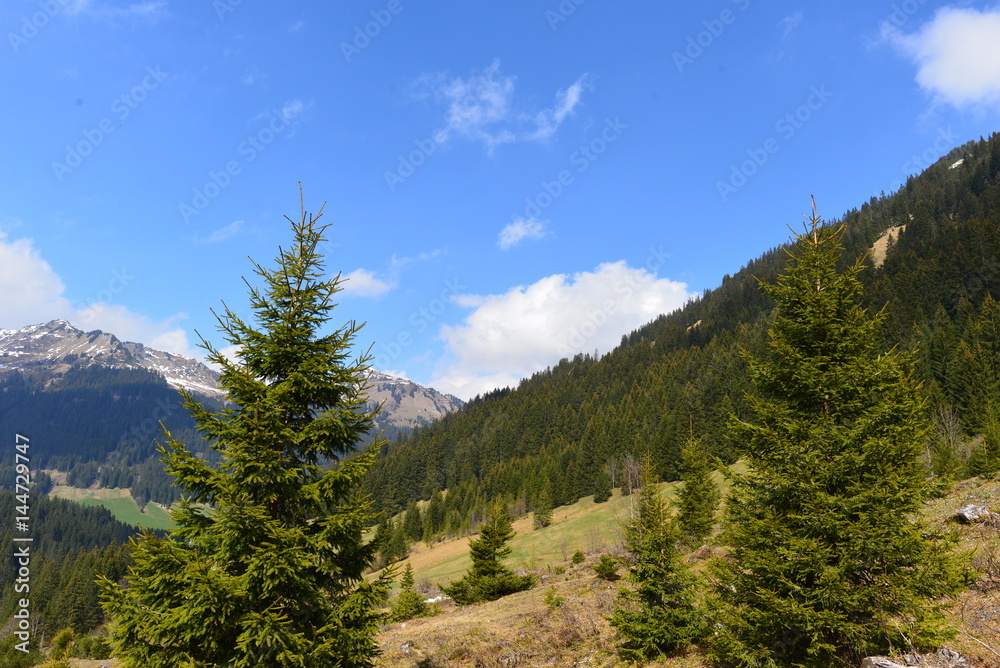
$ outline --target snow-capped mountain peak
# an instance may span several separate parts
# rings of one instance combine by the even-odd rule
[[[218,385],[218,374],[194,359],[146,347],[140,343],[122,341],[112,334],[98,330],[84,332],[65,320],[54,320],[47,323],[33,325],[17,330],[0,330],[0,370],[15,369],[52,375],[61,374],[73,367],[87,367],[95,364],[115,368],[142,368],[159,373],[172,387],[185,388],[194,393],[219,397],[223,394]]]

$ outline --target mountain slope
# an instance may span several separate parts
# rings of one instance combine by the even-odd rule
[[[432,388],[425,387],[406,379],[376,371],[369,373],[368,401],[366,407],[369,410],[381,409],[374,422],[376,429],[384,432],[384,438],[391,440],[408,433],[414,428],[430,424],[443,416],[460,409],[465,404],[462,400],[452,395],[442,393]]]
[[[449,489],[442,512],[468,518],[486,500],[501,496],[524,500],[529,509],[540,491],[547,488],[557,503],[568,503],[592,493],[603,475],[620,484],[628,455],[639,460],[648,449],[662,479],[677,479],[679,444],[692,431],[704,437],[709,448],[724,461],[732,458],[726,425],[730,415],[747,418],[747,384],[742,349],[758,355],[765,353],[764,327],[773,306],[759,288],[759,280],[773,281],[785,263],[786,253],[776,247],[685,306],[623,337],[620,347],[599,359],[579,354],[523,381],[517,389],[494,392],[470,402],[464,409],[387,447],[370,479],[370,489],[385,509],[401,511],[411,499],[430,498],[436,490]],[[958,147],[892,195],[874,198],[840,218],[846,226],[844,265],[866,255],[865,305],[875,312],[885,307],[884,345],[915,349],[918,373],[935,409],[958,420],[957,439],[967,442],[999,408],[1000,386],[1000,218],[1000,136]],[[899,228],[877,267],[868,253],[889,228]],[[952,466],[968,455],[958,452]]]

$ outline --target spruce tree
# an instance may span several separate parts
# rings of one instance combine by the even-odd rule
[[[376,447],[356,453],[357,444],[372,426],[372,415],[364,410],[367,358],[351,361],[351,346],[360,327],[354,321],[327,331],[341,277],[330,279],[318,250],[325,228],[303,208],[299,220],[289,219],[294,238],[290,249],[279,249],[276,269],[253,265],[264,286],[249,288],[250,304],[255,322],[248,322],[226,305],[218,321],[225,341],[237,349],[233,361],[203,339],[210,360],[222,368],[220,382],[230,403],[218,410],[208,410],[183,390],[184,405],[222,460],[214,469],[166,432],[163,453],[168,471],[187,495],[171,509],[176,528],[167,538],[145,533],[135,544],[126,586],[103,580],[104,607],[112,619],[113,645],[121,668],[311,668],[372,666],[378,651],[374,638],[380,623],[387,579],[365,582],[362,574],[374,561],[376,547],[361,535],[374,518],[367,500],[359,491],[362,477],[373,465]]]
[[[611,481],[609,476],[606,471],[602,469],[598,474],[595,482],[594,493],[594,503],[603,503],[609,500],[612,494]]]
[[[917,516],[932,490],[919,458],[927,432],[923,402],[913,378],[911,360],[899,352],[880,350],[882,314],[869,315],[859,304],[863,291],[857,277],[865,258],[843,272],[838,271],[844,227],[824,227],[814,211],[809,230],[797,236],[785,273],[763,289],[777,304],[766,359],[749,359],[751,377],[759,394],[750,398],[755,422],[733,421],[733,439],[749,469],[733,481],[724,539],[731,549],[728,557],[715,563],[716,591],[721,602],[712,647],[713,659],[721,666],[794,666],[822,668],[859,665],[862,657],[906,648],[933,646],[947,637],[934,599],[957,591],[958,580],[947,540],[926,536]]]
[[[404,518],[405,535],[408,542],[416,542],[422,539],[423,533],[423,521],[420,510],[415,501],[411,501],[407,508]]]
[[[649,660],[678,654],[704,636],[707,625],[704,614],[696,604],[696,579],[683,563],[677,549],[678,532],[657,486],[651,463],[646,459],[636,516],[624,528],[629,565],[626,586],[619,591],[619,603],[609,621],[620,633],[619,654],[626,660],[642,663]]]
[[[683,484],[678,493],[678,512],[677,521],[681,534],[681,540],[692,547],[699,545],[710,536],[716,520],[717,509],[721,496],[717,485],[711,476],[713,469],[710,458],[701,439],[695,439],[692,434],[686,441],[681,450],[681,480]]]
[[[400,582],[400,590],[392,603],[390,616],[393,621],[400,622],[406,621],[412,618],[428,615],[428,605],[423,598],[415,589],[413,569],[411,564],[407,564]]]
[[[537,530],[548,526],[552,523],[553,503],[551,494],[547,486],[540,492],[536,501],[533,513],[533,527]]]
[[[447,586],[439,585],[442,591],[460,605],[494,600],[510,594],[529,589],[534,585],[534,578],[530,575],[518,576],[503,563],[503,559],[511,553],[512,549],[507,543],[515,536],[508,510],[502,503],[497,502],[493,504],[490,514],[480,529],[479,538],[470,540],[470,554],[472,565],[466,575]]]

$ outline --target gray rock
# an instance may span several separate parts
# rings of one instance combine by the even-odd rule
[[[942,648],[938,650],[937,655],[940,660],[948,662],[950,664],[962,664],[967,663],[965,659],[959,652],[946,648]]]
[[[966,523],[976,523],[981,522],[989,518],[992,515],[986,506],[974,504],[969,504],[956,511],[956,516],[962,521]]]
[[[907,668],[884,657],[868,657],[862,660],[861,668]]]

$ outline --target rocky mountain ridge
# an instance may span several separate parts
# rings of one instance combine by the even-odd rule
[[[139,368],[153,371],[161,376],[174,388],[183,388],[193,393],[221,399],[224,395],[219,385],[219,374],[199,361],[183,356],[150,348],[140,343],[122,341],[113,334],[98,330],[84,332],[63,319],[12,330],[0,330],[0,371],[17,370],[43,380],[47,385],[57,381],[71,368],[98,365],[114,368]],[[376,425],[387,430],[389,436],[430,422],[465,405],[460,399],[420,385],[409,380],[373,370],[369,376],[368,409],[382,405],[382,411],[376,418]]]
[[[218,373],[192,358],[149,348],[140,343],[122,341],[112,334],[97,330],[85,332],[62,319],[14,330],[0,330],[0,370],[18,370],[36,376],[45,377],[47,384],[55,381],[71,368],[98,365],[114,368],[143,368],[159,374],[173,387],[186,389],[193,393],[219,398],[223,395],[218,384]]]

